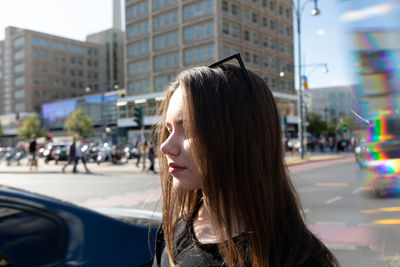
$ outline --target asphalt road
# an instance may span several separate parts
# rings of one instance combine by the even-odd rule
[[[359,176],[359,169],[352,157],[344,159],[303,164],[290,167],[291,176],[303,205],[306,222],[310,229],[322,239],[338,258],[342,266],[400,266],[400,211],[398,199],[378,199],[370,197],[368,193],[364,191]],[[137,172],[116,174],[108,173],[99,174],[43,173],[0,174],[0,184],[21,188],[57,198],[90,208],[95,207],[118,207],[135,208],[160,211],[162,203],[158,203],[161,193],[159,178],[157,175]]]

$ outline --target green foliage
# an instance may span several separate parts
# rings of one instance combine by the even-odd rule
[[[35,134],[37,138],[38,137],[42,137],[46,135],[47,133],[47,129],[43,128],[42,129],[41,121],[38,119],[36,114],[34,114],[27,118],[23,121],[23,125],[18,129],[18,134],[19,136],[25,138],[23,139],[29,140],[30,139],[32,134]]]
[[[322,120],[320,115],[316,113],[312,112],[309,112],[307,117],[309,124],[308,131],[312,134],[319,134],[326,131],[327,125],[326,127],[326,122]]]
[[[64,126],[68,133],[77,136],[87,138],[93,129],[93,119],[89,116],[87,116],[83,109],[77,108],[72,114],[68,116],[65,122]]]

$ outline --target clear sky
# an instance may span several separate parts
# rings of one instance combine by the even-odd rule
[[[112,26],[112,0],[0,0],[0,40],[4,38],[4,29],[10,25],[79,40],[85,40],[86,35],[104,30]],[[306,64],[327,63],[329,72],[325,75],[321,68],[306,68],[305,73],[309,75],[308,80],[310,88],[350,84],[352,75],[346,53],[340,20],[340,4],[341,0],[319,0],[318,4],[322,14],[314,17],[309,14],[313,6],[311,0],[302,13],[302,54]],[[296,25],[294,21],[294,31],[296,31]],[[307,0],[301,0],[302,4]],[[122,2],[121,7],[125,6]],[[297,44],[295,39],[295,48]],[[297,59],[294,64],[297,65]]]

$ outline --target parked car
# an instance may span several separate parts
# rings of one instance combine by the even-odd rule
[[[155,235],[161,220],[161,214],[148,211],[125,209],[98,209],[104,214],[72,204],[41,195],[9,187],[0,186],[0,258],[1,266],[115,266],[150,266],[154,252]]]

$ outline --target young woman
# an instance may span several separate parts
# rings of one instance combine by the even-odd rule
[[[307,228],[303,220],[301,206],[288,174],[283,157],[282,138],[277,109],[271,92],[266,83],[257,75],[245,69],[238,53],[224,61],[237,58],[242,67],[220,62],[208,67],[196,67],[182,72],[167,90],[165,101],[161,107],[162,119],[158,132],[161,154],[160,159],[161,178],[163,197],[163,223],[157,237],[157,252],[152,266],[321,266],[339,266],[334,256]]]

